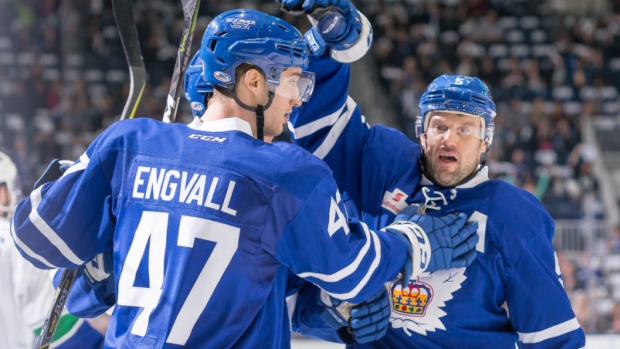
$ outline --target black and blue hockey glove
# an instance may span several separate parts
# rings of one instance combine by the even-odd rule
[[[350,343],[354,340],[359,343],[368,343],[381,339],[386,333],[389,323],[390,308],[389,307],[389,297],[385,288],[382,288],[367,300],[361,303],[356,305],[333,298],[323,291],[320,292],[320,297],[319,304],[324,307],[321,317],[329,326],[338,331],[339,335],[345,342]]]
[[[349,327],[349,331],[358,343],[367,343],[376,341],[385,336],[389,325],[390,309],[389,295],[385,288],[382,288],[370,298],[364,302],[353,307],[350,312]]]
[[[74,162],[69,160],[63,160],[53,159],[42,174],[33,185],[33,190],[44,184],[50,182],[54,181],[61,177],[66,170],[71,166],[72,166]]]
[[[358,11],[350,0],[276,0],[282,4],[282,9],[293,14],[306,13],[313,26],[312,29],[304,34],[305,40],[313,53],[320,56],[328,50],[331,58],[342,63],[349,63],[359,59],[368,51],[372,42],[372,28],[368,20]]]
[[[79,271],[90,288],[96,293],[98,297],[103,299],[106,305],[110,306],[116,302],[116,297],[114,284],[113,263],[113,253],[111,249],[109,251],[99,254],[93,259],[78,267]]]
[[[416,265],[421,271],[432,272],[438,270],[465,267],[470,265],[475,259],[477,254],[476,247],[479,240],[477,233],[478,226],[477,222],[467,222],[467,215],[463,213],[451,214],[441,217],[435,217],[418,214],[416,206],[410,206],[399,214],[392,225],[386,227],[386,231],[405,235],[412,245],[414,260],[413,277],[417,276]],[[419,263],[414,259],[419,255]],[[419,251],[416,255],[416,247]]]
[[[111,250],[97,255],[93,259],[78,267],[80,272],[91,286],[94,289],[105,286],[113,272],[113,255]]]
[[[398,215],[395,222],[383,229],[383,230],[396,236],[409,247],[409,260],[404,264],[401,281],[405,286],[410,279],[414,279],[423,272],[433,272],[437,270],[469,266],[475,259],[477,253],[475,249],[479,239],[477,233],[477,222],[467,223],[467,216],[463,214],[456,215],[450,214],[444,217],[433,217],[417,214],[417,206],[410,206]]]

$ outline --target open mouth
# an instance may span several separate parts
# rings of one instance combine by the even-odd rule
[[[456,162],[457,160],[454,156],[445,154],[441,154],[443,155],[439,155],[439,160],[443,162]]]

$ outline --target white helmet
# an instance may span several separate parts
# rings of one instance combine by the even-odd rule
[[[10,196],[10,202],[8,205],[4,205],[0,204],[0,214],[6,214],[10,216],[16,204],[17,196],[16,179],[17,181],[17,170],[16,166],[8,155],[0,151],[0,185],[5,184],[8,192]]]

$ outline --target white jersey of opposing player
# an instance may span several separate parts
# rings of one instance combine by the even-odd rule
[[[32,347],[34,339],[34,331],[43,320],[45,314],[44,310],[53,297],[54,291],[48,271],[40,270],[34,267],[19,254],[10,236],[8,220],[0,216],[0,335],[3,347],[19,349]]]
[[[41,329],[54,296],[55,290],[52,283],[52,276],[54,271],[38,269],[20,255],[10,235],[9,222],[6,218],[0,216],[0,348],[17,349],[32,348],[36,339],[35,332]],[[55,334],[56,338],[50,348],[57,349],[85,349],[98,348],[102,345],[103,337],[99,334],[83,319],[79,319],[65,312],[61,320],[61,324]]]

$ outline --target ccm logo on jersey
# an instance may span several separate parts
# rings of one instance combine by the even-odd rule
[[[227,137],[218,137],[206,135],[196,134],[190,134],[189,137],[191,139],[197,139],[205,141],[221,143],[223,143],[227,141]]]
[[[382,207],[390,211],[395,214],[399,213],[409,205],[406,202],[408,195],[401,190],[395,187],[394,191],[386,191],[384,194],[381,206]]]

